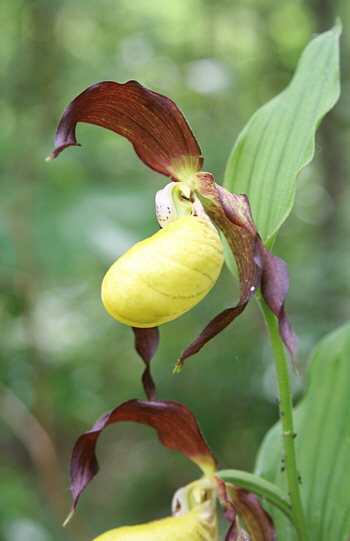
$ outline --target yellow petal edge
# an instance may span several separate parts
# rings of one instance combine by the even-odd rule
[[[169,517],[161,520],[148,523],[143,525],[127,526],[111,530],[97,537],[94,541],[190,541],[212,541],[211,534],[206,525],[202,520],[200,516],[195,510],[190,513],[179,517]]]
[[[172,504],[172,508],[174,516],[140,525],[132,526],[126,526],[108,531],[94,539],[94,541],[218,541],[218,530],[216,506],[216,496],[213,490],[213,482],[208,478],[202,478],[202,479],[192,483],[180,489],[175,493]]]
[[[153,327],[175,319],[195,306],[212,288],[219,276],[224,260],[222,244],[217,231],[206,215],[192,216],[183,217],[171,223],[164,229],[159,230],[155,235],[135,245],[112,265],[105,276],[102,285],[102,301],[107,312],[115,319],[130,326],[142,328]]]

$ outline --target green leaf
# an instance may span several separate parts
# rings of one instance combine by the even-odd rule
[[[301,56],[295,75],[287,88],[255,113],[241,133],[232,151],[225,175],[224,185],[231,192],[238,194],[243,193],[247,195],[250,201],[253,218],[264,243],[270,248],[278,230],[291,211],[295,195],[295,182],[301,170],[313,158],[315,131],[322,118],[334,105],[340,95],[339,70],[339,38],[341,31],[341,25],[339,21],[332,29],[320,35],[310,42]]]
[[[350,369],[350,322],[324,338],[316,350],[311,362],[309,387],[304,398],[295,410],[296,446],[301,478],[301,492],[311,539],[319,541],[347,541],[350,531]],[[282,429],[279,421],[265,437],[257,461],[256,474],[273,483],[287,492],[286,474],[283,470]],[[296,541],[297,537],[290,521],[274,508],[268,506],[267,510],[272,516],[277,532],[277,538],[286,541]]]

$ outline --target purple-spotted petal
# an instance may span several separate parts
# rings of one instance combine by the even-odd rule
[[[226,490],[237,510],[252,541],[276,541],[276,533],[271,518],[262,507],[257,497],[242,488],[238,488],[226,482]]]
[[[98,472],[99,468],[95,452],[96,443],[101,432],[108,426],[114,423],[126,421],[138,422],[156,428],[160,440],[165,447],[181,451],[200,467],[205,474],[211,475],[216,471],[217,465],[216,460],[207,446],[193,413],[185,406],[177,402],[170,401],[148,402],[137,400],[131,400],[122,404],[110,412],[101,417],[96,423],[91,431],[85,433],[78,439],[74,447],[71,460],[71,483],[73,498],[73,504],[70,516],[74,511],[82,491]]]
[[[152,92],[135,81],[130,81],[124,84],[108,81],[104,81],[91,86],[74,99],[68,106],[63,114],[56,133],[55,148],[48,159],[54,158],[67,147],[74,145],[78,145],[75,134],[77,122],[83,122],[97,125],[113,131],[127,138],[133,145],[136,152],[142,161],[152,169],[166,176],[170,176],[175,180],[185,180],[192,174],[201,170],[203,161],[199,146],[182,113],[172,100],[162,95]]]

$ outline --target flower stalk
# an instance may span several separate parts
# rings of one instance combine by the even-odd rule
[[[285,468],[294,524],[298,534],[299,541],[310,541],[304,510],[301,498],[299,478],[295,445],[295,433],[294,429],[292,397],[289,372],[285,349],[279,332],[277,319],[271,311],[260,294],[257,294],[265,319],[270,337],[275,361],[279,394],[279,405],[281,421],[283,433],[283,440]]]
[[[256,475],[245,471],[232,469],[230,469],[217,471],[216,475],[225,481],[248,491],[265,500],[279,508],[288,518],[294,525],[294,520],[291,508],[290,498],[284,491],[274,484]]]

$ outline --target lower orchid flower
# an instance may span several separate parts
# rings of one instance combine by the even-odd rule
[[[205,296],[217,279],[223,262],[222,245],[211,219],[226,238],[236,260],[240,283],[240,299],[236,306],[226,309],[213,319],[183,353],[176,366],[179,370],[186,359],[200,350],[204,344],[224,329],[243,311],[251,297],[255,295],[259,287],[266,302],[278,319],[281,337],[294,359],[297,342],[284,310],[284,302],[289,286],[289,278],[285,262],[272,255],[262,243],[251,215],[249,201],[245,195],[235,195],[215,183],[211,174],[202,172],[203,160],[199,146],[181,111],[170,99],[145,88],[135,81],[120,84],[107,81],[91,86],[74,99],[64,112],[56,132],[55,149],[47,160],[57,157],[67,146],[78,145],[75,135],[76,124],[80,122],[91,123],[111,130],[127,138],[133,145],[138,156],[149,168],[170,178],[172,182],[157,196],[157,214],[162,230],[134,247],[111,267],[103,283],[102,298],[107,311],[115,318],[133,327],[136,337],[136,347],[147,365],[157,347],[159,334],[154,330],[158,325],[176,318],[194,306]],[[154,398],[153,391],[148,390],[148,398]],[[179,189],[173,189],[176,182]]]
[[[203,478],[177,491],[174,496],[172,504],[172,516],[164,519],[151,522],[146,524],[133,526],[127,526],[110,530],[97,537],[94,541],[162,541],[165,539],[173,541],[213,541],[218,539],[218,529],[216,507],[216,499],[214,487],[209,478]]]
[[[225,538],[226,541],[275,541],[275,531],[270,518],[261,506],[259,500],[251,493],[225,482],[216,475],[217,461],[207,446],[193,413],[182,404],[172,401],[149,401],[131,400],[122,404],[99,419],[92,430],[80,436],[74,447],[71,462],[71,482],[74,501],[72,510],[67,520],[71,518],[82,491],[95,476],[99,468],[95,453],[96,442],[101,432],[110,424],[126,421],[141,423],[155,428],[162,444],[168,448],[181,451],[200,467],[203,473],[203,477],[176,491],[172,503],[172,516],[164,519],[134,526],[125,526],[108,531],[97,537],[94,541],[160,541],[165,539],[171,541],[218,541],[217,500],[221,504],[225,517],[231,522]],[[240,519],[244,522],[244,529],[240,522]]]

